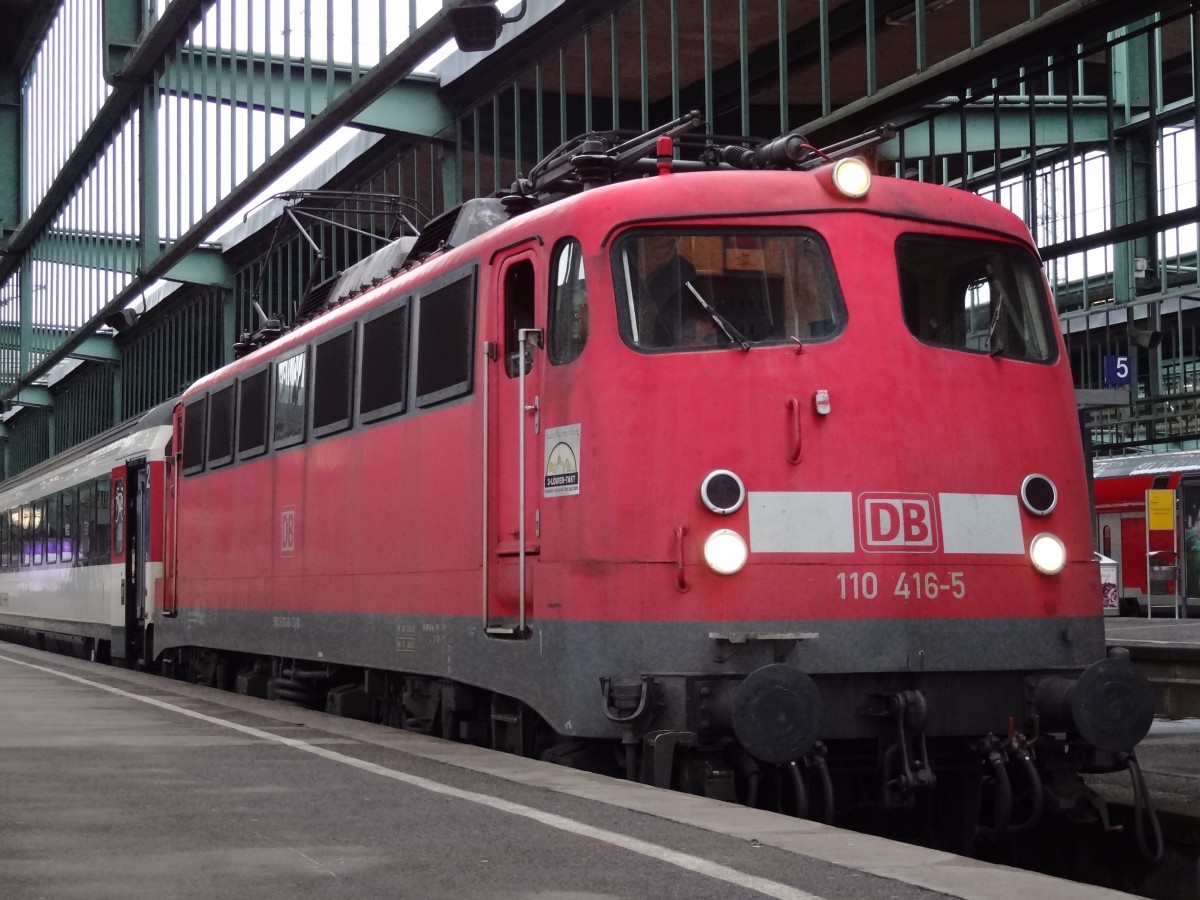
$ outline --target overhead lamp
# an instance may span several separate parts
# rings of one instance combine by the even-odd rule
[[[505,16],[500,13],[493,0],[486,0],[482,3],[476,2],[459,6],[446,10],[454,40],[460,51],[468,52],[488,51],[493,49],[504,25],[516,22],[525,15],[527,0],[521,0],[520,7],[514,15]]]
[[[133,309],[124,308],[108,314],[103,317],[103,324],[111,328],[118,333],[128,330],[136,324],[138,317],[137,313]]]

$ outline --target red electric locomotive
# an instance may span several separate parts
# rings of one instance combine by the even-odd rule
[[[325,311],[192,386],[177,407],[167,473],[166,566],[147,622],[152,654],[180,675],[572,764],[610,766],[651,782],[761,805],[774,788],[787,808],[845,822],[860,808],[904,809],[938,793],[983,808],[987,832],[1028,827],[1077,770],[1123,766],[1153,718],[1150,688],[1123,660],[1106,658],[1083,466],[1069,369],[1036,253],[1024,224],[996,204],[960,191],[875,176],[862,159],[821,155],[794,135],[763,145],[703,146],[699,159],[676,159],[672,141],[698,124],[694,114],[627,143],[594,135],[565,145],[502,196],[469,201],[343,278]]]

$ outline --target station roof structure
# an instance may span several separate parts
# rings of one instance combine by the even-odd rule
[[[1200,308],[1196,199],[1198,15],[1189,3],[1152,1],[1134,8],[1115,0],[740,0],[509,0],[498,5],[480,0],[338,0],[0,0],[0,357],[5,476],[160,402],[231,357],[233,345],[264,314],[288,321],[305,289],[330,279],[395,235],[461,201],[500,189],[563,139],[588,130],[639,130],[697,108],[715,133],[770,136],[798,129],[822,143],[890,120],[900,130],[876,155],[880,171],[949,184],[990,196],[1024,216],[1041,247],[1082,395],[1094,406],[1098,441],[1123,448],[1200,440],[1200,384],[1193,384],[1195,308]],[[454,48],[465,14],[494,29],[495,48],[467,52]],[[1132,358],[1132,385],[1108,384],[1107,360]],[[1197,412],[1180,425],[1180,408]]]

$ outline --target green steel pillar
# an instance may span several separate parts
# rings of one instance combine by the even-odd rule
[[[1129,131],[1116,139],[1110,151],[1114,228],[1142,220],[1155,214],[1156,146],[1153,87],[1150,70],[1150,35],[1142,34],[1117,44],[1112,51],[1112,82],[1115,105],[1125,122],[1143,121],[1146,125],[1136,131]],[[1114,249],[1114,297],[1118,303],[1136,298],[1135,257],[1144,258],[1153,271],[1154,244],[1151,237],[1119,243]]]
[[[22,108],[19,75],[13,68],[0,68],[0,243],[10,235],[22,219],[21,199],[22,191],[16,188],[23,183],[21,162]]]
[[[31,370],[31,350],[33,342],[33,294],[32,273],[30,265],[24,263],[19,270],[18,290],[19,296],[19,325],[18,370],[18,378]]]
[[[161,252],[158,194],[159,175],[158,130],[158,110],[159,92],[156,85],[152,83],[145,86],[141,106],[141,123],[139,141],[140,182],[138,187],[141,230],[140,262],[139,271],[152,265]]]
[[[103,15],[104,77],[110,84],[114,83],[114,78],[124,67],[128,56],[135,44],[141,27],[141,16],[139,0],[103,0]]]
[[[56,425],[56,406],[51,406],[46,411],[47,451],[47,458],[50,458],[57,454]]]
[[[234,360],[233,346],[237,339],[237,302],[235,293],[231,288],[220,289],[223,296],[223,303],[221,307],[223,312],[223,345],[221,349],[222,364],[227,365]]]
[[[443,199],[444,209],[450,209],[462,202],[462,174],[461,169],[462,125],[460,119],[456,125],[457,138],[455,143],[451,144],[443,142],[439,146],[442,173]]]
[[[112,402],[113,410],[113,419],[112,424],[115,426],[123,421],[123,380],[124,364],[123,359],[117,362],[113,367],[112,389],[113,393],[113,398]]]

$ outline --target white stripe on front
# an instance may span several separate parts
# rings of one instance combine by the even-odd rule
[[[750,492],[748,496],[751,551],[762,553],[853,553],[856,548],[853,511],[853,495],[849,492]]]
[[[938,495],[944,550],[948,553],[1003,554],[1024,554],[1025,550],[1019,503],[1016,495],[942,493]]]

